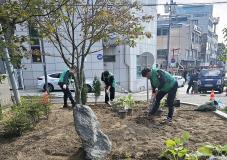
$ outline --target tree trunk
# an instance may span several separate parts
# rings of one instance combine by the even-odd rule
[[[84,73],[83,68],[82,70],[78,70],[78,72],[79,72],[75,78],[75,87],[76,85],[75,90],[75,95],[76,103],[78,104],[82,104],[82,95],[81,97],[82,90],[84,83],[83,79],[84,79],[83,77]]]

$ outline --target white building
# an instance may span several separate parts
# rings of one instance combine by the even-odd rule
[[[151,53],[156,60],[156,32],[157,28],[156,19],[157,11],[155,6],[145,6],[143,14],[148,14],[154,16],[154,19],[149,23],[144,24],[145,30],[152,33],[152,38],[148,39],[146,38],[138,40],[138,44],[135,48],[131,48],[127,46],[123,46],[111,47],[102,51],[87,56],[85,64],[85,77],[92,80],[96,76],[100,77],[102,72],[105,70],[109,70],[109,71],[114,73],[117,84],[126,90],[134,92],[139,91],[146,89],[146,79],[141,77],[140,72],[145,65],[140,59],[139,57],[142,53],[147,52]],[[24,58],[22,62],[24,69],[17,74],[22,76],[20,85],[19,83],[19,88],[30,89],[35,89],[37,82],[37,77],[44,75],[43,68],[42,57],[40,56],[32,55],[34,56],[28,59]],[[44,40],[44,47],[45,53],[51,54],[51,56],[46,56],[46,66],[48,74],[58,72],[62,72],[66,67],[63,61],[59,55],[55,47],[50,43]],[[28,25],[23,27],[17,27],[17,35],[29,35],[34,34],[31,30],[29,31]],[[27,46],[32,49],[41,49],[39,39],[36,44],[31,45]],[[103,46],[102,42],[96,44],[93,48],[98,49],[102,48]],[[156,4],[156,0],[148,1],[142,3]],[[112,55],[112,57],[110,56],[107,55]],[[146,57],[142,57],[145,58],[146,61]]]
[[[156,34],[157,30],[157,11],[155,6],[151,7],[152,6],[143,6],[143,14],[145,14],[154,16],[153,20],[148,23],[144,23],[145,31],[151,32],[152,36],[151,38],[146,38],[137,40],[137,45],[133,48],[126,45],[117,46],[113,46],[108,48],[104,48],[104,57],[107,57],[106,60],[104,58],[104,69],[112,72],[115,76],[117,84],[124,88],[126,90],[130,92],[136,92],[145,90],[147,85],[145,78],[141,77],[141,71],[144,67],[149,66],[147,67],[152,67],[152,59],[154,59],[154,66],[156,63],[156,56],[157,48],[156,50],[157,42],[157,38]],[[154,0],[147,1],[143,1],[143,4],[154,4],[157,2]]]

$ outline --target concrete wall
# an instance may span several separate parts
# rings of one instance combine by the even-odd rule
[[[6,79],[1,83],[0,84],[0,102],[1,106],[6,106],[14,104],[12,102],[10,90],[9,85],[8,77],[6,77]]]

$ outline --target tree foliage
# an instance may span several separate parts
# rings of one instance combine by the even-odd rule
[[[226,63],[227,63],[227,47],[226,46],[227,44],[223,45],[222,49],[221,47],[222,53],[223,54],[219,55],[218,59],[223,62]],[[227,29],[226,27],[223,31],[224,37],[225,42],[227,43]]]
[[[132,3],[127,0],[82,0],[70,0],[54,14],[49,14],[41,19],[37,19],[35,24],[39,24],[40,29],[42,36],[46,37],[56,48],[68,67],[76,66],[78,70],[77,74],[75,75],[76,81],[76,99],[79,104],[81,101],[81,92],[83,84],[83,76],[84,62],[87,55],[97,52],[103,49],[102,45],[102,41],[107,42],[111,38],[115,37],[114,43],[117,45],[124,43],[126,43],[131,46],[135,46],[137,37],[144,36],[151,37],[151,33],[143,31],[142,23],[151,21],[152,16],[148,15],[141,16],[137,13],[141,11],[141,6],[136,2]],[[50,12],[49,8],[45,8],[45,13]],[[94,47],[95,44],[100,44],[101,47]],[[53,5],[58,5],[58,2]]]
[[[20,68],[21,66],[21,59],[26,56],[29,56],[31,52],[27,51],[23,44],[29,41],[28,37],[27,37],[23,35],[19,36],[15,34],[16,29],[17,25],[23,25],[27,26],[29,21],[34,17],[38,17],[47,16],[48,14],[53,13],[57,10],[67,2],[67,0],[62,1],[58,6],[54,5],[55,1],[53,0],[48,1],[42,0],[20,0],[16,1],[6,0],[0,5],[0,22],[1,26],[0,33],[1,38],[0,41],[0,57],[3,58],[3,52],[5,48],[7,48],[9,52],[10,57],[10,61],[14,66],[16,68]],[[47,8],[49,8],[49,12],[42,12]]]

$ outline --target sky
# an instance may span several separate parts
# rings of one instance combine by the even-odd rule
[[[217,26],[217,31],[219,42],[224,42],[223,34],[222,30],[227,27],[227,3],[225,4],[214,4],[213,12],[213,16],[216,17],[220,17],[220,20],[218,25]],[[223,1],[227,2],[227,0],[186,0],[188,1],[182,0],[174,0],[174,2],[179,3],[204,3],[219,2],[223,2]],[[158,6],[158,13],[163,14],[164,12],[164,6]],[[170,0],[158,0],[158,4],[162,4],[168,2],[169,4]]]

